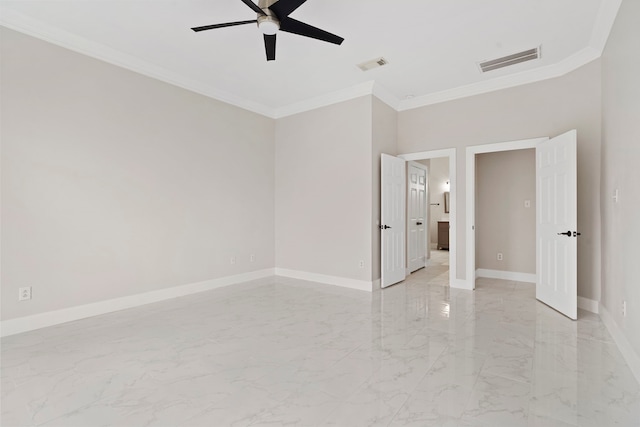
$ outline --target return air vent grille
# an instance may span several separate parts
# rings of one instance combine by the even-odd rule
[[[524,62],[540,58],[540,47],[534,48],[510,55],[495,59],[486,61],[479,63],[479,66],[482,72],[486,72],[502,68]]]
[[[358,64],[358,66],[362,71],[366,71],[383,66],[388,64],[387,60],[382,57],[380,57],[375,59]]]

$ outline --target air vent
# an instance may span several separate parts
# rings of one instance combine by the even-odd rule
[[[363,71],[366,71],[383,66],[388,64],[387,60],[382,57],[381,57],[359,64],[358,63],[358,67]]]
[[[495,59],[482,62],[478,64],[482,72],[486,72],[532,60],[540,58],[540,46],[535,48],[510,55]]]

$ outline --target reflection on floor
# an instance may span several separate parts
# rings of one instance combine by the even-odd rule
[[[249,283],[9,337],[2,340],[2,425],[93,426],[283,426],[506,426],[640,426],[640,388],[598,317],[582,311],[574,323],[535,300],[533,285],[481,278],[475,292],[449,289],[448,274],[429,268],[414,273],[405,282],[373,294],[295,280],[278,278]]]
[[[424,281],[432,282],[432,280],[439,276],[443,276],[436,282],[440,283],[444,283],[448,284],[449,258],[450,252],[445,250],[432,250],[430,252],[430,259],[428,260],[427,267],[413,272],[412,275],[420,274],[420,278]]]

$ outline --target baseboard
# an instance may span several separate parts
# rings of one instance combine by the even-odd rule
[[[611,315],[605,307],[601,304],[599,304],[599,315],[615,342],[638,382],[640,383],[640,356],[634,350],[622,331],[620,329]]]
[[[148,292],[88,304],[11,319],[0,322],[0,336],[7,336],[60,324],[130,308],[210,290],[253,280],[274,276],[274,268],[262,270],[230,276]]]
[[[599,314],[599,304],[597,301],[582,297],[578,296],[577,299],[577,304],[578,308],[588,311],[592,313]]]
[[[381,279],[377,279],[372,282],[372,290],[377,290],[381,289]]]
[[[522,282],[532,283],[536,283],[537,278],[536,274],[516,272],[498,270],[482,269],[476,269],[476,277],[477,277],[508,280]]]
[[[320,274],[280,268],[275,268],[275,275],[309,281],[327,284],[349,288],[363,291],[372,292],[373,286],[373,282],[360,280]]]

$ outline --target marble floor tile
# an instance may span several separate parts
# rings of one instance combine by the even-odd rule
[[[461,418],[478,426],[507,426],[514,427],[528,425],[530,385],[497,376],[481,375],[475,385]]]
[[[640,426],[640,387],[598,316],[581,311],[578,321],[571,321],[535,300],[535,289],[531,284],[479,278],[475,292],[448,288],[448,251],[434,251],[433,266],[417,271],[400,284],[371,293],[279,277],[260,280],[3,338],[1,352],[1,426],[132,426],[412,426],[571,427]]]

